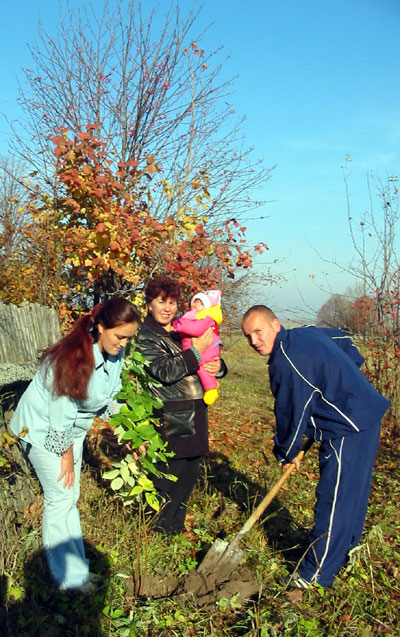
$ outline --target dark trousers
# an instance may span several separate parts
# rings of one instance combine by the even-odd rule
[[[367,511],[373,467],[380,436],[380,421],[366,430],[346,437],[322,441],[319,453],[320,477],[316,492],[317,498],[314,514],[314,527],[309,537],[310,547],[300,566],[300,575],[308,581],[317,582],[323,586],[331,586],[335,576],[346,561],[348,552],[358,544],[361,537]]]
[[[176,482],[163,478],[154,478],[153,481],[156,488],[166,501],[161,510],[157,518],[155,525],[155,529],[168,535],[179,533],[183,531],[187,507],[187,502],[192,492],[199,474],[200,468],[201,456],[190,458],[174,458],[170,460],[167,467],[164,463],[157,463],[156,468],[164,472],[175,475],[178,478]]]

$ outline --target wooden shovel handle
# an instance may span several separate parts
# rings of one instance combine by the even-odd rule
[[[288,468],[283,472],[281,476],[265,496],[263,499],[253,512],[241,529],[237,535],[238,538],[249,531],[275,497],[281,488],[287,481],[295,468],[295,464],[289,464]],[[309,437],[304,443],[302,448],[296,457],[300,461],[302,460],[307,450],[310,448],[314,441]]]

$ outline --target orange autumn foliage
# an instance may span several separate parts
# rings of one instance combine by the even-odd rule
[[[152,213],[152,196],[150,186],[164,189],[167,201],[173,202],[174,186],[161,178],[153,185],[154,177],[159,177],[160,169],[152,155],[117,163],[105,155],[105,145],[100,139],[97,125],[91,124],[71,140],[67,129],[52,137],[57,164],[55,176],[55,196],[41,193],[39,188],[35,189],[29,203],[30,225],[26,228],[28,244],[34,248],[26,252],[23,272],[27,275],[21,283],[15,278],[13,285],[9,285],[9,300],[15,302],[27,299],[57,306],[85,307],[109,294],[128,291],[132,297],[142,290],[148,279],[156,272],[165,272],[177,278],[187,292],[219,285],[222,273],[233,278],[236,268],[251,268],[252,262],[251,253],[241,247],[246,229],[234,219],[229,219],[216,228],[207,218],[207,207],[209,199],[207,174],[199,173],[193,186],[193,205],[175,210],[172,204],[164,218],[156,218]],[[40,296],[38,286],[42,287],[46,281],[46,293]],[[258,252],[268,248],[264,243],[255,247]]]

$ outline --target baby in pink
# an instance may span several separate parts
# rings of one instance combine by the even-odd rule
[[[208,405],[213,404],[218,397],[218,382],[216,378],[204,369],[203,364],[212,360],[216,357],[220,357],[220,347],[222,343],[219,334],[218,326],[222,323],[221,298],[221,290],[210,290],[205,292],[201,292],[193,296],[191,303],[191,309],[173,322],[174,328],[182,337],[182,347],[184,350],[189,349],[192,345],[192,337],[197,337],[202,335],[209,327],[213,327],[213,336],[212,343],[208,349],[202,353],[199,362],[200,366],[197,372],[205,392],[203,398],[204,402]]]

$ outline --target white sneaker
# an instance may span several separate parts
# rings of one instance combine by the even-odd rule
[[[313,585],[314,584],[301,577],[297,570],[294,574],[286,578],[285,579],[286,583],[289,588],[308,589],[312,587]]]

